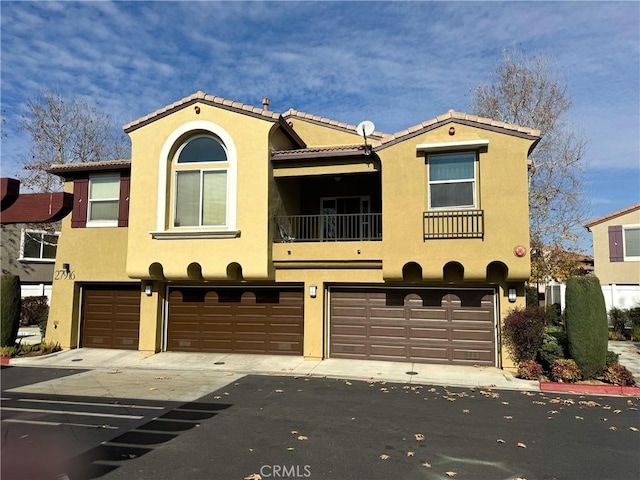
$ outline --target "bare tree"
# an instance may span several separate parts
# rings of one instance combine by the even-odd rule
[[[531,246],[535,253],[550,249],[576,250],[588,211],[583,192],[585,139],[563,120],[563,116],[570,108],[572,103],[566,92],[566,85],[557,68],[546,54],[529,58],[520,52],[513,53],[503,50],[503,62],[496,69],[489,84],[476,87],[471,104],[472,111],[478,115],[541,130],[542,137],[530,158],[529,183]],[[558,270],[566,270],[566,266],[552,261],[549,255],[532,255],[533,270],[544,277],[554,278],[560,276]]]
[[[58,190],[63,186],[60,179],[45,172],[53,164],[78,163],[127,158],[130,150],[129,141],[123,132],[116,133],[109,115],[102,112],[79,96],[66,98],[59,94],[45,90],[37,97],[27,101],[27,113],[23,115],[21,127],[30,134],[31,142],[29,153],[23,164],[24,174],[18,176],[25,187],[44,192]]]

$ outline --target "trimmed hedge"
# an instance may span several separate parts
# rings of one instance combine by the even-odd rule
[[[20,280],[19,276],[11,274],[2,274],[0,281],[0,347],[11,347],[15,345],[16,340],[19,328],[21,309],[21,293]]]
[[[585,379],[590,379],[602,373],[605,367],[608,342],[608,320],[605,302],[599,280],[594,276],[580,276],[567,279],[565,320],[570,356],[575,360]]]

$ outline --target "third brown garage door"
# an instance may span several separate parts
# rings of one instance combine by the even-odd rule
[[[169,296],[169,307],[167,331],[167,350],[178,351],[254,353],[294,355],[302,355],[303,343],[303,324],[304,306],[302,289],[270,288],[242,289],[238,288],[197,288],[185,287],[171,289]]]
[[[333,287],[330,291],[330,357],[339,358],[370,359],[431,363],[495,365],[494,291],[490,289],[354,289]]]

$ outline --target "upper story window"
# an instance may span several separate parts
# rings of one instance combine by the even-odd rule
[[[174,204],[173,227],[223,227],[227,225],[227,188],[229,163],[226,148],[219,139],[209,135],[200,135],[187,140],[177,151],[173,164],[174,180]]]
[[[119,175],[110,175],[108,176],[100,176],[90,177],[89,182],[88,212],[87,225],[104,226],[117,226],[120,189],[120,179]]]
[[[429,208],[433,209],[456,208],[476,208],[476,155],[473,151],[464,153],[442,154],[434,154],[428,155],[428,176],[429,180],[428,195]]]
[[[631,225],[627,226],[623,226],[624,260],[627,261],[640,261],[640,225]]]
[[[87,178],[78,178],[74,180],[74,202],[71,221],[72,228],[97,227],[128,227],[128,219],[130,184],[130,177],[128,171],[120,173],[115,173],[92,175]]]
[[[20,260],[28,261],[47,262],[54,262],[55,260],[59,233],[55,232],[50,232],[35,230],[23,229],[21,234],[22,239],[21,243]]]

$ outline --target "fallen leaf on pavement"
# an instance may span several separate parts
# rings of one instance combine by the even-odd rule
[[[380,457],[382,460],[386,460],[390,458],[389,455],[383,453],[383,454],[380,455]]]
[[[298,432],[297,430],[293,430],[292,429],[291,434],[295,435],[299,433]]]
[[[303,441],[308,440],[308,437],[303,435],[299,435],[301,436],[298,436],[298,440]]]
[[[420,465],[426,468],[431,468],[431,464],[427,462],[424,462]]]
[[[516,445],[520,448],[527,448],[526,445],[526,444],[520,442]]]
[[[149,388],[150,392],[151,391],[157,390],[157,388],[153,387]]]
[[[155,379],[162,380],[170,379],[173,377],[167,376],[157,376],[159,377],[155,377]]]
[[[288,451],[292,451],[296,449],[293,447],[288,447],[287,449]]]
[[[504,444],[506,442],[502,439],[498,439],[497,442],[498,443]]]
[[[637,432],[640,430],[637,428],[632,426],[633,427],[628,428],[632,431]]]
[[[254,473],[244,477],[244,480],[262,480],[262,476],[261,475],[257,473]]]
[[[457,472],[453,471],[449,471],[445,472],[446,475],[450,477],[453,477],[457,475]]]
[[[513,417],[509,415],[505,416],[503,418],[508,420],[513,419]]]
[[[418,433],[414,435],[416,440],[419,441],[424,441],[425,437],[423,434],[419,433]]]
[[[584,418],[580,416],[575,416],[576,419],[580,420],[584,420]]]
[[[613,426],[609,427],[609,430],[614,431],[618,430],[617,429],[617,427]]]
[[[217,395],[213,397],[216,401],[217,400],[221,398],[222,397]]]
[[[283,393],[284,391],[285,390],[277,389],[276,388],[275,393]]]
[[[551,410],[546,413],[554,414],[558,414],[560,412],[556,410]]]
[[[523,395],[528,396],[532,396],[536,395],[532,393],[527,391],[525,391],[520,393]]]
[[[470,412],[470,410],[468,409],[464,409],[461,411],[465,414],[471,413]]]
[[[622,413],[622,410],[616,409],[618,410],[614,410],[614,414],[618,414]]]
[[[406,454],[407,457],[413,457],[415,453],[416,452],[410,451],[409,450]]]

